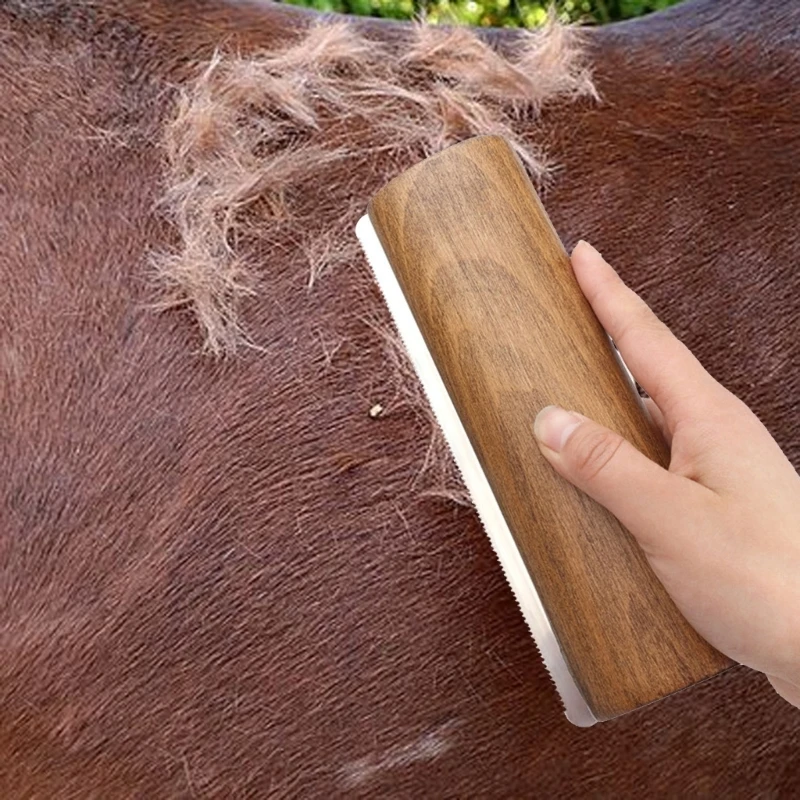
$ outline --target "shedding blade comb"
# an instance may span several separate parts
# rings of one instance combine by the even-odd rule
[[[507,579],[565,707],[568,721],[583,727],[614,717],[716,674],[731,665],[687,624],[661,586],[632,537],[612,515],[559,477],[540,454],[531,427],[537,411],[549,402],[575,409],[616,430],[655,461],[667,466],[670,454],[639,399],[630,376],[578,287],[566,254],[517,155],[501,136],[479,136],[449,147],[394,178],[375,195],[356,227],[356,234]]]
[[[394,322],[411,359],[412,363],[492,545],[545,664],[565,706],[567,718],[578,726],[590,726],[597,721],[584,700],[567,666],[538,594],[465,430],[449,396],[368,215],[364,215],[357,224],[356,232]]]

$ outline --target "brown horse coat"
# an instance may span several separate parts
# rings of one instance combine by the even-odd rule
[[[486,539],[449,467],[351,234],[354,217],[383,180],[448,141],[501,125],[520,147],[565,243],[590,238],[718,378],[758,412],[795,464],[800,467],[797,207],[800,146],[798,9],[784,2],[690,2],[664,14],[587,33],[584,55],[571,39],[559,48],[517,32],[411,34],[408,26],[357,20],[316,36],[320,59],[290,64],[286,58],[317,16],[289,7],[256,3],[11,1],[0,4],[0,509],[0,797],[223,797],[794,796],[800,787],[800,713],[775,696],[763,677],[741,668],[619,720],[584,731],[568,725]],[[351,93],[366,76],[379,84],[375,114]],[[335,158],[337,146],[360,149]]]

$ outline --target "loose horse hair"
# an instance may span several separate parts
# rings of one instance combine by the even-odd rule
[[[352,228],[371,191],[410,164],[466,137],[491,132],[507,137],[536,182],[544,180],[549,166],[543,150],[515,133],[514,120],[535,117],[546,101],[595,94],[578,31],[551,21],[544,29],[523,32],[510,55],[501,55],[468,27],[436,28],[418,20],[411,26],[408,44],[399,58],[386,44],[370,40],[347,20],[323,18],[311,25],[299,39],[274,52],[243,55],[219,51],[199,69],[196,79],[179,89],[174,115],[164,135],[166,170],[163,207],[179,233],[179,245],[171,252],[156,254],[153,260],[163,286],[161,307],[190,306],[200,326],[206,351],[218,355],[233,353],[240,344],[251,343],[239,316],[243,301],[269,279],[269,255],[254,256],[253,245],[258,241],[280,249],[293,246],[308,263],[308,288],[336,267],[360,263]],[[355,185],[349,176],[372,176],[371,185]],[[301,191],[310,181],[317,185],[318,192]]]

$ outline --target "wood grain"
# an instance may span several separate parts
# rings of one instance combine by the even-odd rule
[[[615,359],[612,346],[577,283],[566,253],[517,155],[501,136],[475,137],[443,150],[396,177],[371,199],[368,213],[534,581],[573,676],[597,719],[610,719],[724,670],[732,663],[704,641],[685,621],[651,570],[635,540],[610,513],[558,476],[539,452],[531,429],[537,411],[549,403],[574,409],[621,433],[651,459],[668,466],[670,453]]]

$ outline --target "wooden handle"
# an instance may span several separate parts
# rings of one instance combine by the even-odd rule
[[[732,664],[702,639],[686,622],[655,576],[634,539],[611,514],[559,476],[539,453],[531,427],[537,411],[549,403],[574,409],[619,432],[654,461],[668,466],[669,451],[615,357],[612,345],[577,284],[566,253],[517,155],[501,136],[479,136],[450,147],[396,177],[371,199],[368,213],[534,581],[571,672],[597,719],[608,719],[711,676]]]

